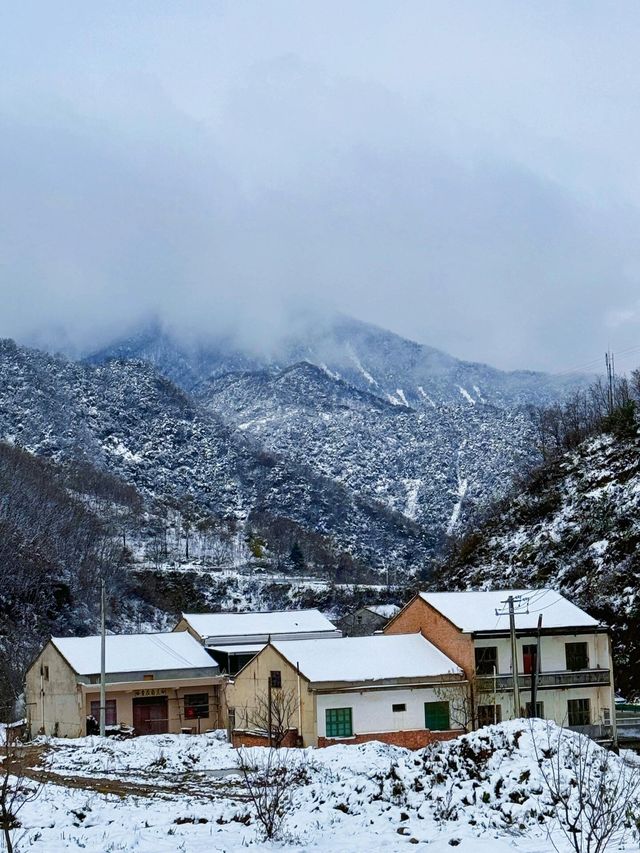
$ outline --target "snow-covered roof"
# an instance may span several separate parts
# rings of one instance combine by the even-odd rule
[[[183,617],[202,638],[215,637],[236,637],[301,633],[313,633],[336,630],[335,626],[317,609],[294,611],[245,612],[239,613],[182,613]]]
[[[596,627],[600,623],[553,589],[523,590],[515,590],[470,591],[466,592],[430,592],[420,593],[421,598],[440,612],[464,632],[499,631],[509,630],[509,615],[497,615],[496,610],[503,614],[507,613],[505,602],[510,595],[519,600],[515,607],[516,630],[536,629],[540,613],[543,618],[542,625],[543,629],[558,628]]]
[[[299,667],[301,673],[312,682],[334,681],[339,682],[356,682],[400,678],[416,678],[461,673],[461,668],[418,633],[402,635],[380,635],[332,639],[321,639],[273,642],[272,644],[290,663]]]
[[[117,635],[106,635],[106,672],[110,673],[215,668],[216,664],[200,644],[188,632],[173,632],[168,633]],[[62,638],[52,637],[51,641],[79,676],[100,673],[100,636]]]
[[[366,609],[384,618],[391,619],[400,609],[397,605],[391,604],[383,604],[381,605],[371,605],[366,607]]]

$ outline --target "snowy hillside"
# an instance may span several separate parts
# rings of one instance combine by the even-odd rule
[[[147,497],[192,513],[194,523],[233,524],[241,537],[256,535],[277,545],[279,536],[300,542],[309,552],[310,559],[336,559],[344,551],[372,566],[380,565],[380,554],[417,565],[423,561],[430,547],[423,530],[411,519],[379,501],[353,492],[338,482],[311,470],[300,457],[285,458],[267,453],[238,430],[232,429],[147,364],[116,362],[94,367],[56,358],[6,342],[0,346],[0,439],[19,445],[32,452],[56,460],[81,457],[131,483]]]
[[[506,410],[487,405],[441,404],[416,410],[358,390],[306,361],[284,369],[227,375],[200,384],[193,392],[206,408],[266,448],[287,458],[301,457],[316,473],[345,485],[349,490],[382,503],[423,525],[436,548],[475,504],[482,503],[504,492],[514,470],[531,457],[532,432],[529,417],[521,410]]]
[[[532,474],[506,501],[496,504],[486,515],[485,523],[459,541],[454,554],[439,572],[441,583],[458,588],[548,586],[559,590],[613,627],[618,665],[617,684],[628,695],[640,694],[640,474],[640,442],[636,436],[601,433]]]
[[[526,413],[482,403],[441,403],[416,409],[358,388],[334,376],[331,371],[302,361],[282,370],[271,367],[248,372],[228,373],[198,384],[191,393],[178,388],[149,364],[134,361],[91,364],[74,362],[4,342],[0,348],[0,438],[57,461],[80,457],[126,481],[151,500],[190,515],[194,532],[205,523],[236,530],[239,546],[224,555],[223,564],[236,564],[244,542],[251,536],[265,542],[264,557],[281,561],[297,542],[307,566],[335,567],[342,555],[366,569],[417,570],[441,550],[444,539],[461,525],[470,509],[505,492],[513,471],[532,456],[531,427]]]
[[[153,324],[90,355],[88,361],[99,363],[111,358],[139,359],[151,362],[165,375],[187,390],[193,388],[198,382],[230,373],[268,369],[280,370],[300,362],[308,362],[357,389],[375,395],[395,405],[406,405],[420,409],[444,403],[473,405],[487,403],[502,406],[548,402],[562,396],[571,388],[582,383],[582,378],[555,377],[531,371],[501,371],[484,364],[461,361],[435,348],[419,344],[388,331],[343,315],[326,317],[304,316],[295,322],[289,335],[260,348],[244,346],[229,338],[220,337],[192,340]]]

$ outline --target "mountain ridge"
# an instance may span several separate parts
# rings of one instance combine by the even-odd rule
[[[156,321],[136,332],[85,356],[86,361],[97,363],[113,358],[150,360],[166,375],[190,391],[200,381],[227,371],[253,371],[267,367],[282,368],[301,361],[308,361],[359,389],[394,402],[420,408],[440,402],[492,402],[498,405],[514,405],[553,400],[585,381],[584,377],[562,377],[529,370],[503,371],[483,363],[460,360],[436,348],[415,342],[376,326],[342,315],[316,323],[309,319],[287,337],[263,352],[239,344],[229,336],[184,338]]]

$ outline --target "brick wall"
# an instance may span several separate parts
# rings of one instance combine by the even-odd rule
[[[463,669],[467,678],[472,678],[475,668],[474,649],[471,635],[463,633],[447,619],[417,595],[384,629],[383,634],[405,634],[421,632],[423,636]]]
[[[465,732],[461,730],[438,732],[423,729],[417,730],[371,733],[363,734],[344,739],[319,737],[317,747],[326,747],[336,744],[358,744],[373,741],[377,741],[410,749],[419,749],[438,741],[452,740]]]
[[[235,748],[242,746],[250,747],[257,746],[269,747],[268,735],[256,732],[234,729],[232,733],[232,746]],[[281,745],[285,747],[294,747],[298,745],[298,729],[292,729],[287,732]]]

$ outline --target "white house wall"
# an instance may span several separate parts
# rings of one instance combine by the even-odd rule
[[[609,646],[607,634],[586,634],[547,636],[541,636],[540,647],[540,664],[541,672],[554,672],[566,670],[565,643],[584,642],[588,643],[589,665],[590,669],[602,668],[609,669],[611,665],[609,654]],[[486,638],[474,640],[475,648],[497,647],[498,653],[498,674],[508,674],[512,673],[511,646],[509,638]],[[536,643],[536,635],[517,639],[518,659],[518,668],[521,675],[523,672],[523,645],[532,645]]]
[[[363,734],[394,731],[405,731],[425,728],[425,720],[424,703],[447,700],[449,696],[433,688],[407,688],[390,690],[374,690],[359,692],[347,692],[317,695],[317,733],[319,737],[326,737],[326,709],[352,708],[353,734]],[[391,707],[395,704],[406,704],[406,711],[394,712]],[[453,728],[453,720],[456,716],[455,709],[451,709],[450,714]]]
[[[609,687],[589,687],[559,688],[547,689],[540,689],[537,694],[537,701],[543,703],[543,710],[544,718],[553,720],[560,725],[568,726],[568,701],[574,699],[589,698],[591,707],[591,725],[597,725],[607,723],[607,711],[610,716],[613,712],[611,691]],[[514,713],[513,692],[495,694],[496,704],[501,705],[502,721],[521,716]],[[482,694],[479,698],[479,704],[494,704],[494,694]],[[522,706],[531,701],[531,690],[521,691],[521,702]]]

